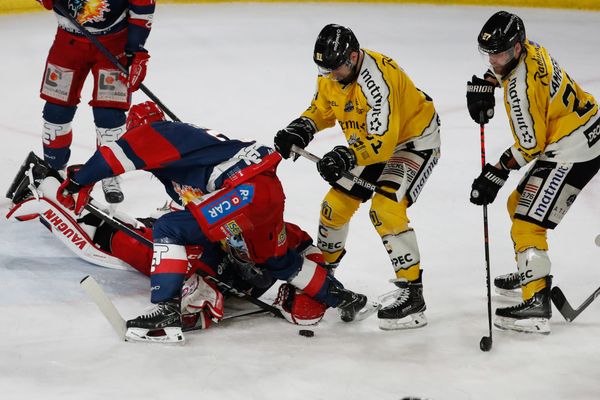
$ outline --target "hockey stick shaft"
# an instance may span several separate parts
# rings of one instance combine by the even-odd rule
[[[551,296],[554,303],[556,307],[566,321],[571,322],[589,306],[596,298],[600,296],[600,288],[596,289],[577,309],[573,309],[571,305],[567,300],[563,292],[559,287],[556,286],[551,289]]]
[[[489,333],[490,341],[492,337],[491,294],[491,277],[490,266],[489,245],[488,214],[487,205],[483,204],[483,217],[484,239],[484,248],[486,268],[487,303],[487,310]],[[482,171],[485,166],[486,162],[485,137],[485,126],[483,122],[483,114],[480,119],[480,138],[481,160]]]
[[[54,7],[74,25],[79,32],[98,48],[98,50],[106,56],[110,62],[114,64],[120,71],[122,73],[128,76],[129,72],[126,67],[122,65],[114,55],[103,45],[99,42],[97,38],[84,28],[59,2],[54,2]],[[154,102],[174,121],[180,122],[180,120],[176,115],[161,102],[156,95],[154,95],[143,83],[138,87]]]
[[[114,228],[124,233],[148,247],[153,248],[153,242],[136,232],[127,225],[119,221],[102,210],[90,202],[85,207],[86,210],[104,221]],[[278,317],[283,318],[280,310],[275,307],[236,289],[213,276],[201,272],[201,275],[215,283],[219,289],[256,305],[266,311],[272,313]]]
[[[386,191],[379,186],[357,176],[347,171],[343,171],[342,174],[343,177],[364,188],[372,191],[377,193],[394,201],[398,202],[400,201],[397,197],[395,193],[390,192]],[[317,156],[295,145],[292,145],[291,151],[306,158],[311,161],[317,163],[322,159]]]

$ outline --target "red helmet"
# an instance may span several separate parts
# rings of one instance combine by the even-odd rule
[[[134,105],[130,109],[126,121],[126,130],[130,130],[141,125],[149,124],[153,122],[162,121],[166,120],[165,116],[161,109],[152,101],[146,101],[146,102]]]

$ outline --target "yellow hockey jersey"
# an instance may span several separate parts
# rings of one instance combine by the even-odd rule
[[[395,148],[399,145],[420,150],[432,149],[440,146],[438,119],[432,100],[416,87],[404,71],[391,58],[363,48],[364,58],[357,79],[352,83],[345,85],[322,76],[317,77],[317,90],[310,106],[302,115],[312,120],[319,131],[332,126],[338,121],[350,147],[355,151],[358,165],[369,165],[386,161],[391,158]]]
[[[600,155],[600,116],[598,112],[598,105],[593,96],[585,92],[559,65],[549,54],[545,48],[529,40],[524,46],[524,51],[516,67],[506,76],[499,79],[504,91],[505,106],[511,126],[515,142],[511,149],[512,155],[522,167],[534,158],[558,162],[581,162],[590,160]]]

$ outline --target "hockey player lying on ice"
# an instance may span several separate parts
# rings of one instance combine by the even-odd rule
[[[85,210],[78,216],[58,203],[54,197],[60,183],[53,175],[45,176],[49,171],[46,164],[32,153],[24,165],[36,165],[33,174],[36,178],[34,193],[29,185],[29,178],[24,172],[17,175],[15,184],[21,187],[9,196],[16,203],[9,212],[8,218],[18,220],[38,219],[61,241],[81,258],[95,264],[114,269],[128,269],[132,267],[149,277],[152,258],[151,249]],[[181,306],[183,327],[188,328],[192,327],[206,329],[223,317],[224,297],[211,281],[203,279],[196,271],[209,274],[239,291],[243,291],[257,298],[267,291],[277,280],[270,274],[250,262],[239,259],[238,253],[226,252],[232,248],[211,243],[209,252],[199,245],[186,246],[189,268],[182,291],[182,302]],[[290,322],[301,325],[317,324],[323,316],[327,307],[286,283],[280,286],[275,305]],[[289,245],[309,260],[323,264],[321,252],[312,245],[312,239],[296,225],[285,223]],[[114,217],[127,224],[139,234],[151,240],[154,218],[135,219],[119,211]]]
[[[148,313],[127,322],[127,338],[137,340],[182,341],[181,292],[188,266],[186,246],[201,245],[206,258],[214,256],[214,243],[224,242],[231,252],[269,272],[274,279],[285,280],[319,302],[340,309],[343,320],[350,321],[367,316],[377,306],[368,302],[365,296],[348,290],[319,264],[301,255],[290,239],[283,219],[284,195],[275,170],[281,158],[272,149],[255,143],[227,139],[208,130],[181,123],[164,121],[164,116],[152,102],[132,107],[128,119],[128,132],[114,144],[100,147],[84,166],[68,168],[67,178],[59,188],[56,197],[59,202],[79,215],[87,202],[94,183],[106,177],[137,169],[144,169],[154,174],[163,184],[171,197],[185,206],[185,210],[165,214],[156,221],[153,227],[154,254],[150,274],[152,291],[151,300],[156,306]]]

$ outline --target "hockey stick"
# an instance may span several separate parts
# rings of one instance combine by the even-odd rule
[[[368,190],[375,192],[396,202],[401,201],[397,197],[395,193],[390,192],[386,191],[379,186],[357,176],[347,171],[343,171],[342,176],[356,184]],[[291,151],[306,158],[311,161],[317,163],[322,159],[317,156],[295,145],[292,145]]]
[[[483,336],[480,341],[480,349],[485,352],[491,350],[493,342],[492,333],[491,301],[491,281],[489,249],[488,218],[487,205],[484,203],[483,208],[484,245],[486,268],[487,301],[487,311],[489,332],[489,336]],[[483,111],[481,111],[480,120],[480,139],[481,159],[482,171],[486,163],[485,140],[484,118]]]
[[[132,238],[153,249],[153,242],[136,232],[127,225],[114,218],[90,202],[85,207],[86,210],[104,221],[114,228],[124,233]],[[280,310],[273,306],[266,303],[243,292],[237,290],[233,287],[221,281],[215,277],[206,273],[199,271],[202,276],[211,281],[222,291],[229,293],[239,298],[247,301],[256,305],[266,312],[270,312],[276,316],[282,318],[284,318]]]
[[[556,286],[551,289],[551,297],[554,304],[566,321],[571,322],[589,306],[596,298],[600,296],[600,288],[596,289],[577,309],[573,309],[562,291],[559,287]]]
[[[58,2],[54,2],[54,8],[60,12],[64,16],[76,27],[78,31],[100,50],[108,59],[112,63],[125,75],[129,77],[129,72],[108,49],[99,42],[97,38],[90,33]],[[174,121],[180,122],[180,120],[142,83],[139,87],[153,102],[154,102]]]

